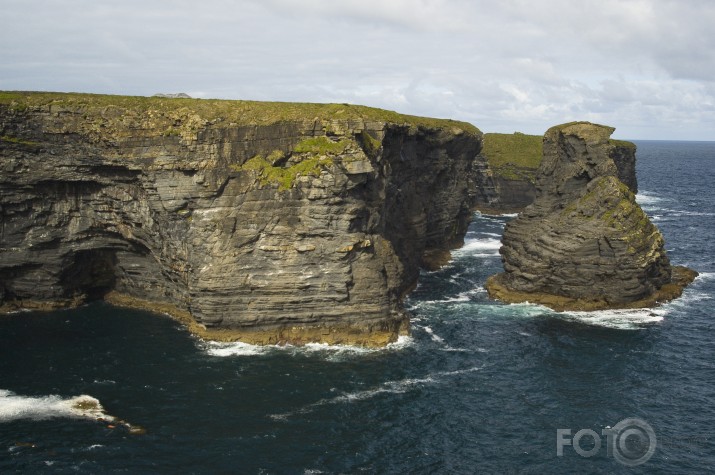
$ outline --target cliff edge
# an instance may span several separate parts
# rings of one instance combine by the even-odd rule
[[[587,310],[644,307],[675,298],[681,294],[683,289],[698,273],[682,267],[672,267],[666,254],[662,235],[636,203],[633,191],[622,180],[613,151],[621,146],[608,140],[614,128],[582,122],[576,122],[553,127],[546,132],[543,143],[543,157],[535,179],[536,195],[534,202],[506,226],[500,251],[505,272],[489,278],[486,287],[492,297],[508,302],[525,302],[540,303],[557,310]]]
[[[0,298],[0,310],[64,308],[95,299],[172,314],[203,337],[266,344],[320,342],[381,346],[394,340],[408,328],[401,301],[416,283],[420,267],[438,267],[462,241],[485,171],[480,158],[481,132],[470,124],[400,115],[394,112],[343,104],[302,104],[45,93],[4,92],[0,94]]]
[[[477,207],[480,211],[490,214],[499,214],[520,212],[533,202],[536,196],[536,178],[543,154],[543,136],[530,135],[517,132],[512,134],[492,133],[484,133],[482,154],[487,165],[490,176],[490,186],[489,193],[483,193]],[[627,185],[633,193],[637,193],[636,164],[636,146],[632,142],[610,139],[609,155],[616,165],[619,179]]]

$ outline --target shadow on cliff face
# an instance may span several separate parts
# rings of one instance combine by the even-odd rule
[[[116,266],[117,262],[116,251],[111,249],[90,249],[76,252],[68,258],[68,263],[64,268],[59,280],[66,296],[70,298],[75,297],[84,300],[93,300],[102,299],[108,292],[114,288],[116,281]]]

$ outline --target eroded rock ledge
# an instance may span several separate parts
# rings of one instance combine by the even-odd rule
[[[698,273],[683,267],[672,267],[666,254],[662,235],[637,204],[632,190],[621,181],[613,150],[617,145],[608,140],[614,128],[583,122],[555,126],[545,133],[543,145],[543,159],[536,175],[536,200],[505,228],[501,253],[505,272],[489,278],[486,286],[491,296],[510,303],[525,302],[539,303],[557,310],[594,310],[598,309],[646,307],[678,297]]]
[[[36,93],[0,93],[0,307],[5,312],[26,308],[46,309],[76,305],[91,299],[106,298],[113,303],[172,314],[203,337],[265,344],[323,342],[379,346],[393,341],[409,327],[401,301],[414,286],[421,266],[436,267],[448,257],[448,249],[460,245],[485,174],[480,157],[481,133],[470,124],[405,116],[391,112],[350,105],[291,104]]]

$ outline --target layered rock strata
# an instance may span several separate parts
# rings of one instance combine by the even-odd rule
[[[169,313],[204,337],[267,344],[317,341],[375,346],[392,342],[408,327],[401,300],[415,286],[420,266],[436,267],[448,257],[450,248],[460,245],[486,172],[480,159],[481,133],[469,124],[411,117],[359,106],[267,103],[0,92],[0,304],[3,311],[31,308],[45,309],[76,305],[90,299],[105,298],[114,303]]]
[[[583,122],[552,127],[544,136],[542,161],[536,177],[537,196],[534,202],[505,227],[501,252],[505,272],[488,278],[487,288],[491,296],[509,302],[525,302],[540,303],[558,310],[586,310],[650,306],[679,296],[683,289],[697,274],[685,268],[671,266],[665,251],[663,237],[635,201],[634,193],[619,177],[624,176],[614,159],[618,145],[609,140],[614,128]],[[625,177],[631,187],[635,187],[635,178]]]
[[[487,164],[491,178],[488,193],[483,193],[477,207],[480,211],[491,214],[519,213],[533,202],[536,196],[536,174],[543,156],[542,145],[543,137],[519,133],[509,134],[487,133],[484,137],[484,145],[482,153]],[[630,142],[610,139],[609,154],[616,166],[619,179],[627,185],[633,192],[637,194],[637,183],[635,165],[636,145]]]

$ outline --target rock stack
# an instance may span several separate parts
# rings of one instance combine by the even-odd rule
[[[678,297],[697,274],[687,268],[671,266],[665,251],[663,237],[636,202],[634,192],[621,181],[612,151],[617,145],[609,140],[614,128],[583,122],[554,126],[545,133],[543,145],[543,159],[536,177],[537,196],[533,204],[506,226],[501,252],[505,272],[491,277],[487,280],[487,289],[492,297],[511,303],[524,302],[540,303],[556,310],[586,310],[646,307]]]

